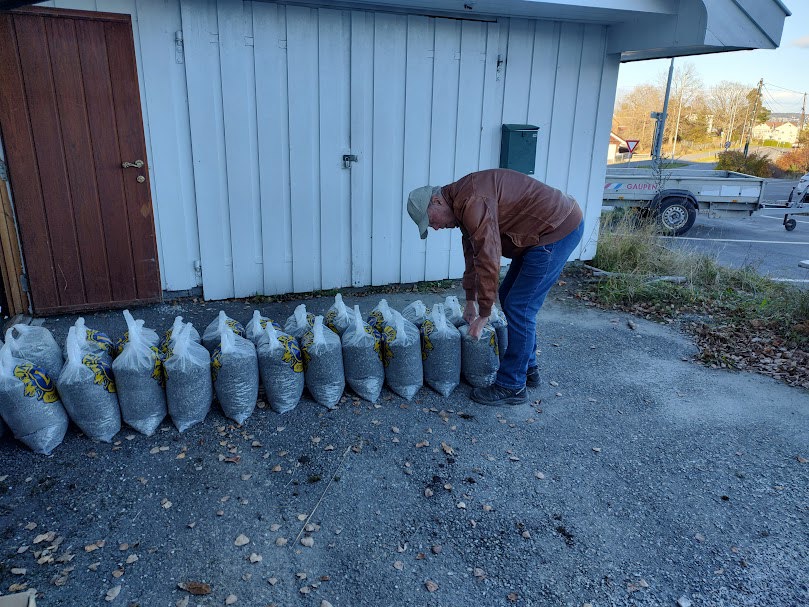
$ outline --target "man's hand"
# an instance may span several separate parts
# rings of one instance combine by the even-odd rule
[[[469,335],[476,339],[479,339],[483,329],[489,320],[489,316],[479,316],[470,324]]]
[[[463,314],[463,318],[470,326],[477,317],[477,307],[474,301],[466,301],[465,308]]]

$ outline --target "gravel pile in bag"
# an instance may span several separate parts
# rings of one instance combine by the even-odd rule
[[[463,309],[457,297],[458,296],[447,296],[444,303],[446,317],[449,322],[453,324],[456,328],[462,326],[466,322],[463,318]]]
[[[49,330],[45,327],[17,324],[6,331],[5,344],[10,347],[13,356],[30,362],[41,369],[53,380],[58,377],[64,362],[62,351]]]
[[[498,346],[495,329],[488,323],[482,330],[480,338],[473,338],[469,333],[469,325],[464,325],[459,329],[462,339],[461,365],[463,378],[473,387],[486,387],[492,384],[496,377],[499,366]]]
[[[213,384],[217,399],[226,417],[242,424],[248,419],[255,409],[259,385],[259,373],[256,349],[252,342],[236,334],[222,320],[220,328],[220,336],[221,346],[217,348],[212,356]]]
[[[504,313],[495,306],[493,306],[489,322],[495,330],[497,338],[498,351],[500,362],[502,360],[508,346],[508,324]]]
[[[29,361],[13,357],[11,346],[5,344],[0,350],[0,414],[5,422],[16,438],[35,452],[48,455],[61,443],[67,430],[69,421],[52,380],[44,371]]]
[[[338,335],[323,325],[323,316],[316,316],[312,329],[305,334],[302,341],[302,346],[306,387],[316,402],[330,409],[335,408],[345,390],[345,379],[341,341]]]
[[[109,443],[121,429],[121,417],[115,383],[109,358],[105,352],[97,350],[92,352],[82,347],[81,341],[85,341],[77,327],[73,326],[69,330],[66,342],[68,358],[56,382],[57,388],[64,406],[71,419],[89,438]]]
[[[461,372],[461,337],[459,331],[446,319],[444,305],[439,303],[433,306],[430,317],[423,324],[421,329],[424,382],[441,395],[446,397],[459,385]]]
[[[420,328],[424,321],[429,317],[430,309],[421,300],[417,300],[407,305],[402,311],[401,313],[404,318],[415,325],[416,327]]]
[[[342,348],[345,376],[346,382],[359,397],[373,403],[378,400],[385,380],[385,372],[380,354],[382,344],[380,339],[370,326],[363,321],[359,306],[354,307],[352,323],[342,335]]]
[[[201,339],[199,332],[189,323],[183,323],[183,316],[176,316],[172,325],[165,333],[160,344],[160,350],[165,360],[166,359],[171,356],[171,350],[176,337],[184,326],[189,325],[190,329],[189,338],[197,343],[200,343]]]
[[[87,328],[84,317],[79,317],[73,325],[76,329],[76,335],[83,350],[95,353],[101,353],[107,357],[110,365],[117,352],[116,345],[108,335],[100,331]],[[67,344],[65,343],[62,350],[63,356],[66,361],[67,358]]]
[[[267,317],[262,316],[258,310],[255,310],[251,319],[246,326],[246,337],[257,346],[264,336],[267,325],[271,324],[278,333],[283,330],[280,324]]]
[[[352,316],[351,312],[344,302],[340,293],[335,295],[335,302],[329,309],[326,314],[324,319],[325,325],[341,337],[343,334],[352,322]]]
[[[213,398],[213,390],[211,372],[211,357],[207,349],[194,339],[194,334],[198,334],[190,322],[172,330],[170,356],[164,363],[164,371],[166,379],[166,395],[168,412],[175,426],[181,433],[194,425],[203,421],[209,412]]]
[[[285,321],[284,330],[286,333],[295,337],[300,341],[307,332],[311,331],[314,325],[315,316],[311,313],[307,313],[305,304],[301,304],[296,307],[293,314]]]
[[[127,309],[124,313],[128,329],[127,339],[122,352],[114,361],[112,365],[123,421],[136,430],[148,436],[152,435],[165,417],[167,412],[166,396],[163,385],[164,377],[162,362],[158,347],[152,342],[157,336],[155,332],[143,327],[144,321],[134,319]]]
[[[235,320],[227,316],[224,311],[220,311],[218,317],[208,325],[203,333],[202,340],[202,344],[209,352],[213,352],[215,348],[219,347],[221,341],[220,332],[220,323],[224,322],[225,326],[231,330],[235,334],[241,337],[246,337],[246,332],[243,326]]]
[[[292,336],[276,329],[273,323],[269,323],[265,328],[264,334],[259,341],[257,349],[259,372],[270,408],[277,413],[285,413],[295,408],[300,400],[305,384],[303,358],[301,350],[296,339]]]
[[[388,364],[385,368],[385,379],[388,386],[393,392],[407,400],[411,400],[423,384],[423,370],[420,335],[419,330],[416,325],[404,318],[402,314],[393,311],[393,326],[386,338],[387,345],[391,356]]]

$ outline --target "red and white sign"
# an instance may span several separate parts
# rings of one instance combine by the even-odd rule
[[[627,147],[629,152],[633,153],[635,149],[639,142],[639,140],[626,140]]]

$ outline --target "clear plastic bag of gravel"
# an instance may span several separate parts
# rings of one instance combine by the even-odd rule
[[[109,358],[106,353],[98,350],[90,351],[83,346],[79,330],[74,326],[69,329],[66,343],[68,358],[56,382],[63,405],[70,418],[89,438],[109,443],[121,429],[121,416],[115,383]]]
[[[276,329],[273,323],[268,323],[258,345],[257,351],[260,377],[271,409],[277,413],[285,413],[295,408],[300,400],[305,384],[303,358],[301,350],[297,341],[294,337]]]
[[[13,356],[30,362],[41,369],[54,381],[61,371],[64,361],[61,349],[48,329],[44,327],[17,324],[6,331],[5,344],[10,347]]]
[[[389,363],[385,368],[385,377],[388,387],[396,394],[410,401],[423,385],[423,369],[420,336],[420,332],[416,325],[404,318],[402,314],[393,310],[393,326],[386,329],[386,341],[390,355]]]
[[[360,309],[358,305],[354,307],[352,322],[343,334],[342,339],[342,349],[346,383],[361,398],[373,403],[378,400],[385,380],[385,372],[382,361],[381,352],[382,342],[371,326],[363,321]]]
[[[175,426],[181,433],[204,420],[210,410],[213,398],[213,388],[211,372],[211,355],[193,336],[198,333],[189,322],[172,332],[170,354],[164,363],[164,371],[166,378],[166,395],[168,412]]]
[[[190,325],[189,338],[197,343],[200,343],[201,337],[198,331],[189,323],[183,323],[183,316],[176,316],[172,325],[165,333],[161,341],[160,350],[164,359],[170,358],[172,348],[177,336],[184,326]]]
[[[255,408],[258,394],[259,380],[258,358],[254,344],[245,338],[238,335],[225,325],[223,320],[220,327],[220,336],[221,346],[215,349],[212,356],[213,384],[217,399],[226,417],[242,424],[251,416]]]
[[[461,367],[464,379],[473,387],[486,387],[492,384],[496,377],[499,366],[498,348],[495,329],[488,323],[483,327],[480,338],[473,338],[469,333],[469,325],[463,325],[459,329],[462,339]]]
[[[330,307],[325,316],[324,321],[327,327],[334,331],[338,336],[342,336],[344,332],[348,329],[352,322],[352,315],[351,310],[344,304],[341,293],[336,293],[334,304]]]
[[[129,311],[125,309],[124,314],[128,328],[127,339],[122,352],[113,362],[112,367],[123,421],[136,430],[147,436],[151,436],[166,416],[167,411],[162,360],[156,342],[157,333],[143,327],[144,321],[134,319]]]
[[[457,328],[464,324],[465,322],[463,318],[463,309],[459,301],[457,296],[447,296],[444,303],[446,318],[451,323]]]
[[[316,402],[330,409],[335,408],[341,397],[345,388],[345,379],[341,340],[339,336],[324,325],[323,316],[316,316],[312,329],[305,334],[302,341],[302,346],[306,387]]]
[[[79,317],[73,325],[76,329],[76,334],[82,349],[94,353],[101,353],[107,357],[110,365],[112,360],[116,353],[116,346],[111,338],[106,334],[100,331],[87,328],[84,317]],[[67,345],[65,341],[62,352],[65,359],[67,359]]]
[[[69,421],[54,384],[50,377],[41,369],[30,361],[14,357],[11,347],[6,343],[0,350],[0,414],[5,422],[16,438],[35,452],[48,455],[61,443],[67,430]]]
[[[258,310],[255,310],[251,319],[246,326],[246,337],[257,346],[263,338],[265,334],[265,330],[268,324],[272,324],[276,331],[281,332],[283,330],[280,324],[267,317],[263,316]]]
[[[228,316],[224,311],[220,310],[218,316],[208,325],[203,333],[202,340],[202,345],[212,354],[214,349],[220,346],[220,325],[223,321],[226,327],[230,329],[234,334],[244,338],[247,334],[242,324]]]
[[[508,346],[508,324],[504,313],[498,309],[496,305],[493,305],[490,317],[490,323],[495,330],[497,338],[498,354],[501,362]]]
[[[460,384],[461,368],[461,337],[459,331],[446,319],[444,305],[439,303],[433,306],[430,316],[423,324],[421,329],[424,382],[430,387],[443,396],[448,396]]]
[[[307,313],[305,304],[300,304],[295,309],[293,314],[287,318],[284,327],[286,333],[295,337],[300,341],[307,332],[311,331],[314,325],[315,316],[311,313]]]
[[[418,328],[420,328],[424,321],[429,317],[430,309],[421,300],[417,300],[405,306],[401,313],[404,318],[413,324]]]

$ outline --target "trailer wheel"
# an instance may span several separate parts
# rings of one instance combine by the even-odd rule
[[[667,198],[662,201],[656,209],[658,224],[663,232],[671,235],[678,236],[682,235],[689,231],[695,222],[697,215],[697,210],[686,198]]]
[[[795,229],[797,224],[796,220],[791,218],[786,220],[785,219],[784,226],[787,231],[791,231]]]

